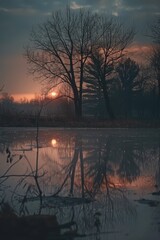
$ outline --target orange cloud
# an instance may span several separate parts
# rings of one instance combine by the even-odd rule
[[[126,49],[127,55],[127,56],[131,58],[140,64],[147,64],[148,60],[148,57],[151,51],[151,46],[149,45],[141,45],[135,44],[131,46]]]

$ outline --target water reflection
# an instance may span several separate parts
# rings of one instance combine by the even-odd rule
[[[143,162],[143,159],[141,155],[141,151],[137,150],[137,149],[135,150],[131,142],[127,143],[123,146],[122,151],[121,158],[117,172],[118,176],[125,182],[127,182],[131,183],[137,179],[140,175],[140,168],[141,158]]]
[[[51,142],[51,143],[53,147],[57,145],[57,140],[56,139],[52,139]]]
[[[41,206],[41,213],[47,213],[56,215],[58,220],[62,224],[68,222],[76,222],[76,229],[73,235],[68,239],[73,239],[78,236],[84,236],[88,239],[106,239],[105,234],[113,234],[115,238],[118,231],[125,233],[130,230],[124,229],[124,223],[129,224],[136,216],[136,207],[133,200],[146,191],[147,193],[152,192],[155,185],[159,186],[160,173],[159,168],[160,164],[159,151],[159,135],[158,131],[151,130],[148,132],[141,130],[137,131],[127,130],[93,130],[65,131],[59,130],[43,129],[40,133],[38,147],[40,145],[38,159],[38,169],[36,164],[37,156],[37,151],[35,139],[35,132],[32,130],[28,131],[22,130],[17,133],[10,130],[3,133],[4,138],[0,139],[1,152],[0,157],[0,190],[1,197],[9,201],[11,200],[15,207],[18,208],[21,215],[39,212],[38,210]],[[40,190],[42,199],[39,201]]]

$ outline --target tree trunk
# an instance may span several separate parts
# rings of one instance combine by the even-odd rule
[[[132,116],[132,90],[128,90],[130,89],[126,90],[124,98],[125,102],[125,113],[126,119],[133,117]]]
[[[112,109],[109,96],[108,95],[107,91],[104,87],[103,89],[103,93],[105,102],[106,109],[109,115],[111,121],[115,120],[115,116]]]
[[[75,81],[72,85],[72,89],[74,98],[73,102],[74,100],[75,115],[75,116],[77,120],[82,118],[82,98],[81,100],[82,96],[82,95],[79,94],[77,87],[75,83]]]
[[[70,173],[71,177],[71,182],[69,194],[72,196],[74,195],[74,187],[75,181],[74,183],[75,179],[75,173],[78,160],[79,155],[79,151],[80,151],[78,147],[77,149],[77,140],[76,138],[75,146],[74,155],[72,161],[72,166],[71,164],[72,169],[71,170],[71,175]]]
[[[81,183],[82,197],[83,199],[85,197],[85,193],[84,189],[85,183],[84,178],[85,180],[84,171],[84,164],[83,155],[82,144],[82,140],[80,143],[80,163],[81,177]]]
[[[80,100],[79,101],[79,97],[78,99],[74,98],[74,102],[75,112],[75,116],[77,120],[81,119],[82,117],[82,104]]]

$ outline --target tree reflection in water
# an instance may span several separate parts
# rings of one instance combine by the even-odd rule
[[[119,166],[119,170],[118,168],[117,173],[119,176],[124,182],[127,181],[130,183],[135,180],[140,176],[140,170],[139,166],[136,162],[138,155],[138,153],[136,154],[133,147],[133,146],[134,145],[129,142],[124,145],[122,151],[122,157]]]
[[[22,149],[23,153],[23,159],[26,158],[31,170],[29,174],[27,165],[25,175],[22,177],[19,173],[19,182],[16,188],[21,186],[23,193],[19,192],[19,196],[23,194],[23,208],[27,209],[30,205],[31,212],[34,212],[34,203],[39,196],[36,190],[37,183],[32,180],[36,173],[39,186],[42,192],[41,196],[43,201],[42,212],[56,214],[60,223],[69,222],[76,222],[77,228],[74,235],[83,233],[91,236],[96,234],[98,240],[100,233],[108,233],[113,229],[113,225],[129,219],[131,215],[135,216],[135,210],[133,202],[128,199],[127,184],[131,184],[139,179],[143,175],[144,165],[150,170],[150,151],[155,162],[160,162],[157,156],[159,146],[145,139],[141,140],[133,139],[129,136],[119,137],[113,135],[100,133],[98,134],[90,134],[87,132],[76,132],[69,134],[57,133],[58,138],[55,137],[53,143],[53,136],[44,140],[53,144],[49,149],[42,145],[42,149],[39,147],[39,161],[38,168],[34,169],[33,163],[29,157],[28,152]],[[2,181],[4,178],[4,172],[0,177]],[[12,164],[17,162],[13,159]],[[153,145],[155,149],[153,156]],[[13,176],[8,177],[13,179]]]

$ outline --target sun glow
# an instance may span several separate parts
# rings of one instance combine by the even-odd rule
[[[51,142],[52,146],[55,146],[57,143],[56,139],[52,139]]]
[[[58,93],[54,91],[52,93],[51,91],[51,95],[53,98],[57,97]]]

